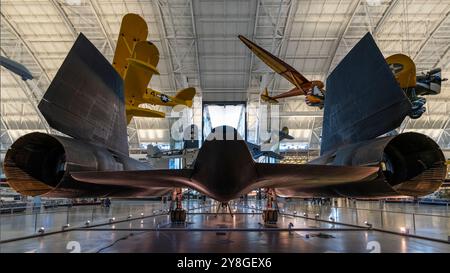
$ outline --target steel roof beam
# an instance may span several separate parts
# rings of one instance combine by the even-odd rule
[[[435,26],[432,30],[432,31],[428,33],[425,40],[420,44],[419,48],[416,53],[412,59],[415,60],[422,52],[425,48],[428,43],[433,37],[434,35],[443,24],[450,14],[450,8],[448,8],[443,17]]]

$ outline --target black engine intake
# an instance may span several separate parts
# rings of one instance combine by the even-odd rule
[[[371,182],[370,185],[365,185],[359,189],[356,185],[352,187],[341,187],[337,190],[341,195],[350,196],[391,196],[396,195],[421,196],[429,194],[437,190],[444,181],[446,173],[445,157],[437,144],[430,138],[422,134],[410,132],[394,136],[380,137],[373,140],[361,142],[344,146],[315,160],[314,164],[348,165],[355,166],[380,166],[380,181],[373,181],[376,185]]]
[[[84,143],[72,138],[39,133],[30,133],[19,138],[10,148],[6,154],[4,164],[5,173],[8,178],[7,183],[18,192],[22,194],[34,196],[39,195],[62,197],[97,196],[101,196],[122,190],[124,190],[116,187],[89,185],[79,181],[75,181],[70,175],[70,172],[89,171],[116,171],[132,169],[144,169],[149,168],[145,164],[132,159],[125,155],[113,152],[103,147]]]

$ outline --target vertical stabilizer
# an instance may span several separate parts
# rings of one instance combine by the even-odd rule
[[[124,103],[123,82],[120,76],[112,66],[97,49],[84,35],[80,34],[64,61],[39,104],[39,109],[51,127],[74,138],[104,146],[109,149],[124,154],[128,154],[128,146]]]
[[[369,32],[361,39],[332,72],[327,79],[321,151],[321,155],[342,145],[353,143],[374,138],[390,131],[398,127],[411,110],[411,104],[395,79],[393,74]]]

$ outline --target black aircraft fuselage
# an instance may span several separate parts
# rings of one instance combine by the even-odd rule
[[[278,196],[295,197],[315,196],[330,197],[379,197],[405,195],[420,196],[433,192],[441,185],[446,166],[442,164],[443,156],[438,146],[426,136],[416,133],[407,133],[349,145],[345,145],[304,165],[276,164],[255,163],[247,146],[234,128],[223,126],[215,128],[201,148],[192,170],[185,170],[192,187],[219,201],[226,201],[236,198],[256,188],[270,187],[270,175],[274,172],[274,179],[289,183],[275,189]],[[42,195],[52,197],[84,197],[105,196],[116,197],[139,196],[160,196],[169,192],[172,188],[161,185],[146,185],[148,164],[137,161],[127,156],[114,153],[103,147],[78,141],[70,138],[39,133],[31,133],[17,140],[7,153],[4,165],[9,184],[19,192],[29,195]],[[116,171],[136,171],[117,186],[112,183],[108,185],[94,184],[73,178],[71,174],[95,172]],[[349,182],[356,177],[370,177],[359,182],[346,185],[327,185],[329,179],[327,172],[331,175],[344,175]],[[350,166],[371,166],[379,172],[371,176],[372,169],[352,170]],[[304,182],[312,179],[318,185],[327,184],[321,187],[305,187]],[[125,184],[127,180],[141,180],[141,184]],[[271,169],[279,167],[283,167],[281,174]],[[334,166],[342,170],[329,169]],[[215,137],[225,132],[223,137]]]

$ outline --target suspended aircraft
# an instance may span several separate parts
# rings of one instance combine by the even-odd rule
[[[33,77],[30,71],[23,65],[17,62],[2,56],[0,56],[0,65],[4,67],[22,78],[24,81],[33,79]]]
[[[276,72],[292,83],[295,87],[289,91],[275,96],[269,96],[267,87],[261,97],[262,100],[272,103],[278,103],[278,99],[301,95],[305,95],[305,100],[308,105],[318,107],[322,109],[324,105],[324,101],[325,91],[323,82],[318,80],[310,81],[295,69],[280,59],[241,35],[238,35],[239,39],[257,56],[267,65]]]
[[[388,64],[397,81],[411,102],[412,106],[412,110],[409,116],[414,119],[419,118],[426,110],[425,105],[427,99],[422,96],[429,95],[436,95],[440,93],[442,81],[446,81],[447,79],[441,77],[441,69],[439,68],[434,69],[420,75],[416,76],[416,66],[412,59],[406,55],[402,54],[395,54],[385,58]]]
[[[154,74],[158,75],[160,74],[156,67],[159,61],[159,52],[156,46],[150,41],[146,41],[148,33],[148,28],[144,19],[138,15],[130,13],[123,16],[113,62],[113,66],[123,79],[127,121],[129,123],[133,116],[164,118],[166,113],[145,108],[139,106],[142,104],[147,104],[168,106],[184,105],[191,108],[193,98],[196,92],[195,88],[189,87],[181,90],[173,97],[147,87]]]
[[[273,148],[274,147],[270,145],[271,139],[267,139],[262,145],[255,144],[248,141],[246,141],[246,143],[252,155],[252,158],[256,160],[263,156],[280,160],[284,158],[283,156],[278,153],[274,151],[272,151]],[[291,140],[295,138],[289,134],[289,130],[288,127],[284,126],[278,133],[278,141],[280,142],[286,139],[287,139]]]
[[[130,158],[128,149],[124,95],[123,91],[124,81],[121,76],[88,39],[81,33],[77,39],[40,102],[38,108],[51,127],[67,136],[35,132],[24,135],[14,142],[5,155],[4,169],[9,185],[21,194],[34,196],[63,197],[71,198],[100,196],[119,197],[161,196],[171,192],[179,194],[181,188],[190,188],[221,202],[225,203],[258,188],[264,188],[273,196],[296,197],[316,196],[323,197],[356,197],[367,198],[393,196],[420,196],[430,194],[440,187],[446,175],[445,157],[439,147],[431,138],[419,133],[409,132],[391,136],[380,136],[399,126],[411,110],[411,103],[400,87],[372,37],[368,32],[353,48],[327,78],[327,97],[325,101],[322,140],[320,157],[305,164],[258,163],[253,160],[247,145],[235,128],[224,126],[214,128],[201,147],[193,167],[189,169],[150,169],[149,165]],[[177,208],[170,213],[173,221],[185,221],[186,213],[181,206],[181,199],[177,198]],[[265,221],[272,222],[278,218],[275,210],[269,201],[263,213]]]
[[[410,113],[408,114],[411,118],[416,119],[420,117],[426,110],[424,106],[426,102],[424,95],[435,95],[440,93],[441,86],[441,82],[448,79],[441,79],[441,69],[437,68],[416,77],[416,66],[412,59],[403,54],[395,54],[386,58],[386,60],[395,76],[395,78],[400,86],[404,91],[412,105]],[[310,81],[289,65],[275,56],[246,38],[240,35],[239,39],[256,55],[265,63],[276,72],[281,75],[296,86],[291,90],[275,96],[270,96],[266,87],[261,96],[262,100],[272,103],[278,103],[278,99],[301,95],[305,95],[305,102],[310,106],[319,107],[321,110],[324,106],[325,95],[324,84],[320,81]]]

